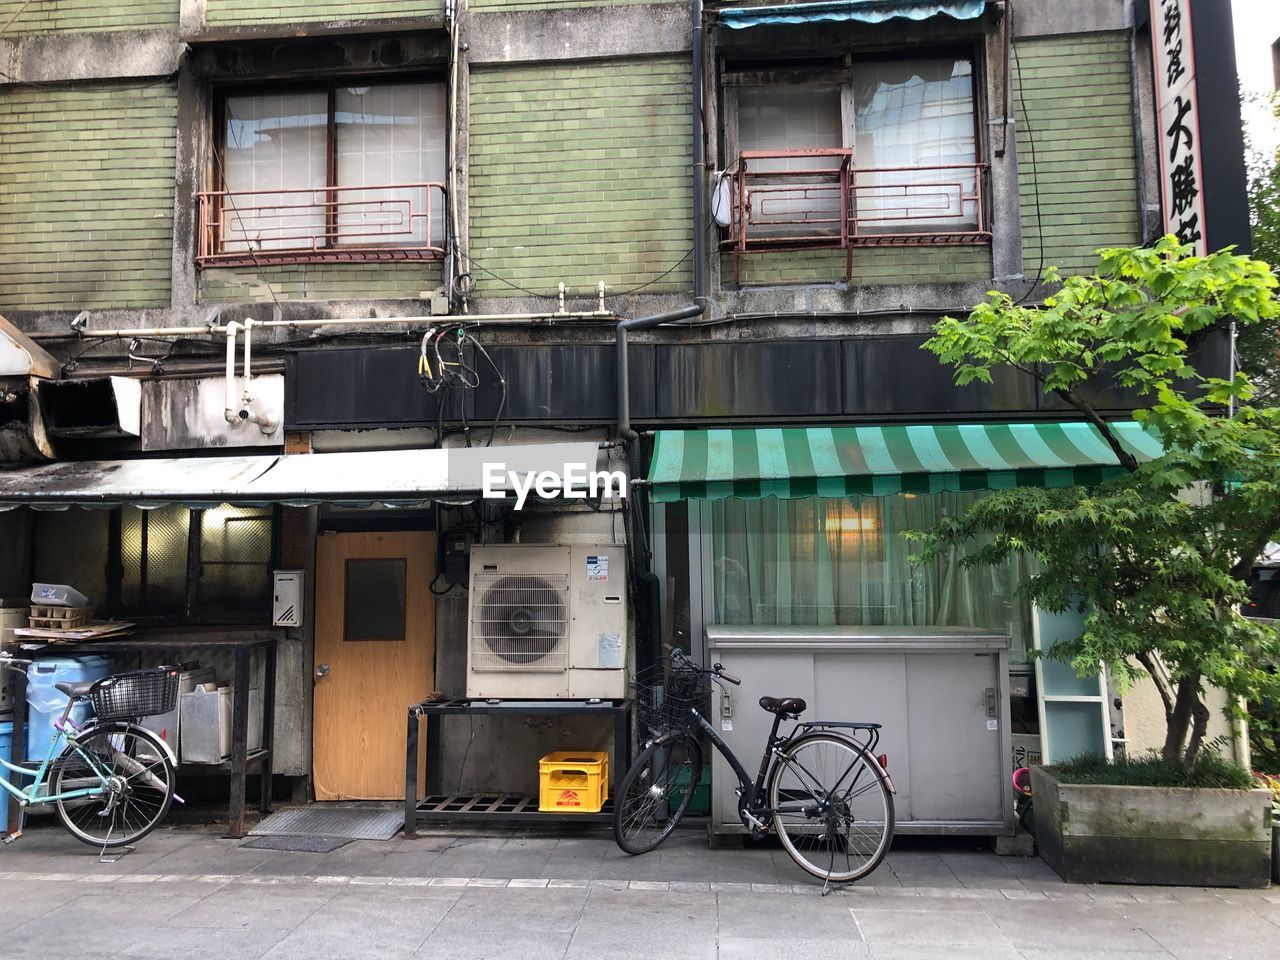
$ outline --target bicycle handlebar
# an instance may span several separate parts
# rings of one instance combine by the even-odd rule
[[[742,684],[740,679],[725,672],[720,662],[714,663],[710,669],[698,665],[683,651],[668,644],[663,645],[669,652],[672,660],[698,672],[717,677],[736,686]]]

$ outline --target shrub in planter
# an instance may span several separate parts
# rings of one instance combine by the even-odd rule
[[[1272,858],[1272,801],[1269,791],[1258,788],[1250,773],[1208,753],[1192,769],[1156,758],[1110,763],[1099,757],[1078,758],[1058,766],[1032,768],[1038,846],[1044,859],[1066,880],[1073,882],[1108,882],[1212,886],[1263,887],[1269,883]]]

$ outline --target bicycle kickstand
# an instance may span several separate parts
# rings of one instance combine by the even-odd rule
[[[22,829],[3,837],[3,844],[7,845],[12,843],[21,838],[23,833]]]

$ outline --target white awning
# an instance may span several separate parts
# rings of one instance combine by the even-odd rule
[[[73,506],[106,508],[128,503],[147,508],[176,503],[192,506],[213,506],[221,503],[310,505],[315,504],[413,506],[432,501],[477,499],[484,488],[486,465],[491,472],[500,468],[505,479],[496,488],[510,491],[509,470],[520,476],[547,471],[563,476],[569,469],[595,471],[602,452],[597,441],[484,447],[267,456],[200,457],[52,463],[0,471],[0,510],[24,506],[40,509],[64,509]],[[622,469],[621,461],[609,469]]]

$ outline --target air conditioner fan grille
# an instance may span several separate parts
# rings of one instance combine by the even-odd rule
[[[558,672],[566,669],[568,662],[568,576],[564,574],[515,574],[488,573],[477,575],[472,586],[472,637],[471,668],[476,671],[497,672]]]

